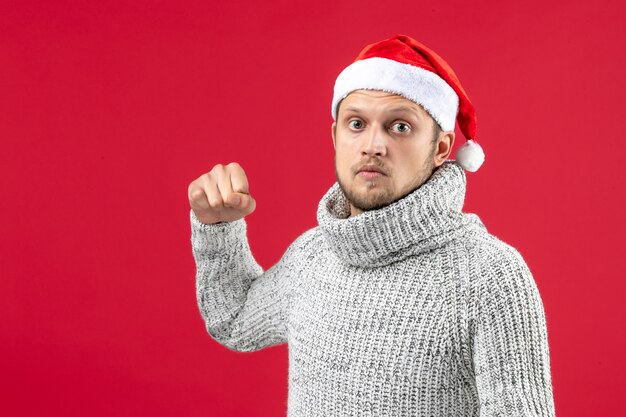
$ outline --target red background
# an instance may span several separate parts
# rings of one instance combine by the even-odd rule
[[[487,156],[479,172],[469,173],[465,211],[478,213],[490,232],[518,248],[529,264],[541,293],[547,317],[557,416],[619,415],[618,397],[624,392],[624,181],[622,124],[624,109],[626,46],[623,1],[344,2],[165,1],[101,2],[0,1],[0,213],[0,415],[108,416],[284,416],[287,398],[287,345],[282,345],[251,353],[233,353],[210,339],[196,307],[194,267],[190,243],[188,184],[217,163],[239,162],[245,168],[258,209],[247,218],[251,249],[264,269],[269,268],[299,234],[316,225],[317,202],[334,180],[330,108],[334,79],[365,45],[400,32],[417,38],[443,56],[452,65],[477,109],[479,140]],[[465,140],[457,129],[456,148]]]

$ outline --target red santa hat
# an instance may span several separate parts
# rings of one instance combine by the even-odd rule
[[[338,105],[350,92],[360,89],[380,90],[397,94],[421,105],[445,131],[454,130],[456,120],[467,141],[455,153],[456,160],[466,171],[475,172],[481,166],[485,158],[482,148],[476,141],[476,120],[475,109],[450,66],[436,53],[421,43],[406,35],[395,35],[390,38],[366,46],[352,63],[341,72],[335,82],[332,106],[332,117],[336,121]]]

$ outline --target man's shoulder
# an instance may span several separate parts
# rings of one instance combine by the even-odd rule
[[[473,238],[471,244],[473,257],[477,265],[481,275],[497,275],[506,274],[514,272],[520,272],[529,273],[528,265],[520,250],[492,233],[485,232]]]
[[[286,256],[287,254],[298,257],[304,254],[309,253],[315,248],[319,248],[322,241],[322,236],[320,227],[317,225],[306,230],[299,235],[289,246],[286,252]]]
[[[474,266],[470,284],[470,293],[474,303],[485,305],[491,304],[493,308],[506,310],[519,309],[527,309],[531,306],[542,308],[543,303],[535,277],[520,250],[492,234],[483,235],[480,243],[476,248],[477,261]]]

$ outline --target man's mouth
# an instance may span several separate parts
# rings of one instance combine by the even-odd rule
[[[362,177],[366,179],[369,179],[381,177],[386,175],[382,169],[377,166],[373,165],[363,165],[359,170],[357,174],[357,175]]]
[[[382,173],[377,171],[363,170],[359,171],[357,175],[362,177],[366,179],[369,179],[381,177],[386,175]]]

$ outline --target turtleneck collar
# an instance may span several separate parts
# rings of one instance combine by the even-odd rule
[[[408,256],[435,249],[466,232],[468,227],[477,227],[487,230],[476,214],[462,212],[466,188],[466,177],[463,169],[455,160],[447,160],[435,170],[429,179],[419,187],[399,200],[379,209],[366,211],[350,218],[350,204],[337,182],[328,190],[319,203],[317,214],[318,223],[328,244],[337,256],[344,262],[351,265],[365,267],[383,266],[403,259]]]

